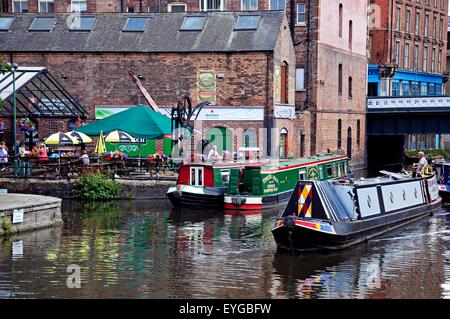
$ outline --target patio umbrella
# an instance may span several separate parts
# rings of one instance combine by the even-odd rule
[[[136,143],[136,140],[129,134],[123,131],[116,130],[111,132],[105,137],[105,141],[107,142],[114,143]]]
[[[75,145],[79,144],[78,140],[64,133],[59,132],[51,135],[44,140],[44,143],[48,145]]]
[[[100,135],[97,142],[94,152],[100,155],[104,154],[106,152],[105,141],[103,136],[103,132],[100,132]]]
[[[65,133],[67,135],[72,136],[70,137],[77,139],[80,144],[91,143],[92,141],[92,139],[90,137],[83,133],[74,131],[72,131]]]

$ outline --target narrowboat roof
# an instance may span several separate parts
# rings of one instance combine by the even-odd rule
[[[261,170],[265,171],[269,171],[289,169],[308,165],[324,163],[330,161],[342,159],[347,159],[346,155],[333,154],[323,154],[317,155],[310,157],[301,158],[285,161],[276,161],[271,163],[265,164],[261,166]]]

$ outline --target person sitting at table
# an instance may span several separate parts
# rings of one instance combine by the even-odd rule
[[[44,161],[48,160],[48,156],[46,146],[43,144],[39,144],[38,147],[38,157],[39,161]]]
[[[209,151],[207,159],[209,160],[207,161],[217,161],[221,158],[217,150],[217,146],[215,145],[213,145],[212,149]]]
[[[32,149],[30,154],[29,155],[29,156],[34,157],[38,157],[39,155],[39,146],[37,143]]]
[[[21,142],[19,147],[18,150],[18,156],[20,157],[24,157],[30,153],[30,152],[26,150],[25,143],[23,142]]]
[[[1,143],[0,141],[0,170],[3,171],[6,169],[4,166],[8,161],[8,150],[5,144],[6,143],[2,141]]]
[[[81,155],[80,158],[83,163],[83,165],[87,165],[90,164],[89,156],[88,155],[86,150],[83,150]]]

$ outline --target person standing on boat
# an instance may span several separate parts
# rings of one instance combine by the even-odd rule
[[[419,153],[418,151],[419,160],[416,171],[416,175],[419,176],[420,176],[422,171],[428,164],[427,160],[426,160],[424,152],[420,151]]]

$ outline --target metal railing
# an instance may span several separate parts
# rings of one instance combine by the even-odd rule
[[[397,97],[367,97],[367,108],[370,112],[371,109],[396,109],[417,108],[450,107],[450,96],[421,96],[413,97],[415,96],[406,97],[401,96]]]

